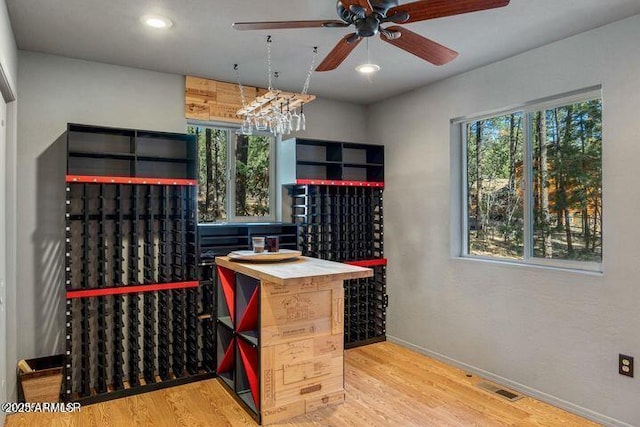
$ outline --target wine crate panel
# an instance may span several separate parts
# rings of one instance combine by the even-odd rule
[[[323,333],[329,335],[331,332],[331,319],[328,317],[326,318],[309,321],[291,323],[285,326],[278,325],[274,326],[262,327],[261,332],[261,340],[264,345],[272,345],[286,343],[303,339],[312,338]]]
[[[328,407],[329,406],[338,405],[344,403],[345,399],[345,391],[338,391],[340,392],[331,393],[327,394],[314,398],[306,400],[305,412],[311,412]]]
[[[298,401],[275,407],[264,409],[262,418],[263,425],[277,423],[301,415],[305,414],[306,408],[306,403],[303,399]]]
[[[331,316],[332,308],[331,302],[332,290],[323,290],[325,291],[306,292],[281,296],[272,296],[263,299],[263,309],[262,325],[265,327],[276,325],[289,325],[287,324],[324,318]]]
[[[285,364],[283,368],[283,381],[284,385],[301,382],[305,380],[329,375],[342,369],[343,362],[342,358],[332,358],[329,356],[322,356],[317,358],[306,360],[299,362]]]
[[[302,398],[307,399],[334,392],[344,391],[344,379],[342,373],[331,377],[325,377],[301,381],[293,384],[280,386],[283,380],[283,371],[275,371],[275,380],[276,384],[275,391],[275,400],[277,404],[282,404],[292,402]]]
[[[302,292],[312,292],[318,290],[318,284],[314,283],[290,284],[280,284],[265,282],[263,287],[264,287],[265,296],[269,297],[273,296],[282,295],[289,295],[296,294]]]
[[[309,339],[286,343],[269,347],[275,352],[274,357],[280,360],[285,360],[293,363],[296,361],[310,359],[326,355],[333,357],[341,357],[343,353],[343,345],[341,337],[338,333],[333,335],[324,335]]]
[[[300,415],[344,400],[343,318],[344,311],[343,304],[344,298],[342,281],[330,281],[317,284],[315,292],[309,292],[307,286],[294,286],[287,292],[275,292],[274,286],[263,286],[263,302],[262,306],[263,326],[261,340],[262,345],[261,350],[263,423],[275,422],[286,418],[279,418],[278,409],[290,415],[295,414]],[[279,326],[268,326],[272,321]]]

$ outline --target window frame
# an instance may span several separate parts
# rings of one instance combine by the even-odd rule
[[[472,116],[453,119],[451,123],[459,134],[459,147],[461,155],[460,168],[460,186],[459,190],[460,198],[460,246],[459,257],[464,258],[511,264],[537,266],[602,273],[604,257],[604,239],[602,243],[602,258],[601,262],[541,258],[534,256],[533,227],[533,184],[532,179],[533,163],[531,118],[534,113],[545,110],[597,99],[603,104],[602,89],[600,85],[530,102]],[[523,130],[523,176],[522,180],[523,200],[523,259],[517,259],[495,256],[488,256],[476,255],[469,253],[469,214],[468,197],[467,126],[473,123],[498,116],[511,114],[521,112],[523,116],[522,122]],[[600,187],[604,187],[604,176]],[[604,128],[602,132],[604,141]]]
[[[198,225],[236,223],[259,223],[276,222],[276,210],[276,146],[279,138],[267,132],[254,133],[252,136],[270,137],[269,160],[269,215],[261,216],[246,216],[236,215],[236,163],[235,159],[237,146],[237,140],[236,135],[239,131],[241,126],[225,123],[198,121],[188,121],[186,126],[208,127],[228,131],[227,138],[227,159],[226,174],[225,178],[227,183],[225,208],[227,215],[226,220],[218,220],[210,222],[200,222],[198,218]]]

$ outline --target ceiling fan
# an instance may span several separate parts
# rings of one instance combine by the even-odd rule
[[[459,53],[398,25],[382,27],[385,23],[403,24],[496,8],[507,6],[511,0],[424,0],[398,5],[398,0],[338,0],[336,8],[340,20],[314,20],[292,21],[250,22],[233,23],[233,27],[238,30],[257,30],[315,28],[344,28],[353,25],[356,31],[344,37],[318,66],[315,71],[329,71],[337,68],[359,44],[363,38],[372,37],[379,33],[381,39],[421,58],[435,65],[443,65],[453,60]]]

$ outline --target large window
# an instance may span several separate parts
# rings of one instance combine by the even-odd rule
[[[198,201],[199,223],[228,221],[271,220],[275,218],[273,190],[274,184],[274,141],[271,135],[253,135],[249,136],[238,134],[235,129],[190,125],[187,132],[196,136],[198,149],[199,184]]]
[[[602,102],[598,91],[557,100],[537,103],[521,109],[462,122],[462,132],[464,161],[464,195],[463,256],[505,259],[521,262],[600,271],[602,259]]]

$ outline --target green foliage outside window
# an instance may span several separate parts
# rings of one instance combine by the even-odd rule
[[[270,163],[269,159],[271,138],[263,136],[249,136],[237,135],[236,162],[236,216],[268,216],[270,208],[269,200],[270,192]]]
[[[468,254],[518,259],[527,257],[526,250],[530,247],[528,257],[598,262],[602,261],[602,103],[597,99],[527,113],[516,112],[466,124],[468,241]],[[531,243],[524,242],[526,227],[531,228]],[[531,153],[531,162],[524,162],[527,147]],[[532,202],[525,203],[528,196]]]
[[[199,223],[233,220],[237,217],[261,217],[270,215],[270,176],[271,172],[270,161],[272,136],[248,136],[236,134],[234,130],[193,125],[188,127],[188,133],[196,136],[198,151],[198,201]],[[228,212],[228,202],[232,200],[230,191],[234,191],[235,207],[232,212]],[[229,152],[233,156],[229,160]],[[232,181],[233,185],[228,184]]]

